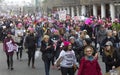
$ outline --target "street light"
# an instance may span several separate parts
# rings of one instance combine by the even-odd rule
[[[39,3],[38,0],[35,0],[35,6],[36,12],[38,12],[38,8],[39,8],[38,5],[39,7]]]

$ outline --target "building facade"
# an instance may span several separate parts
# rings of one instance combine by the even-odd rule
[[[83,16],[81,15],[86,16],[94,16],[96,17],[101,16],[99,17],[104,18],[111,17],[113,21],[115,18],[120,18],[120,0],[54,0],[54,3],[52,3],[52,9],[53,7],[55,11],[55,9],[58,11],[66,10],[67,14],[70,14],[72,17],[77,16]]]

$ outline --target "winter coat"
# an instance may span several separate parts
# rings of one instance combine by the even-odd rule
[[[15,45],[15,44],[14,40],[10,37],[6,37],[4,40],[3,45],[3,50],[7,53],[5,54],[12,55],[14,54],[14,50],[13,50],[10,52],[8,51],[9,49],[8,45],[6,44],[11,41],[11,44]]]
[[[45,61],[51,60],[53,58],[53,54],[54,50],[53,43],[50,39],[48,43],[48,45],[43,39],[41,42],[41,47],[40,51],[42,52],[42,60]],[[52,46],[50,48],[46,49],[47,46]]]
[[[114,47],[115,47],[115,39],[112,37],[108,38],[107,36],[104,40],[103,38],[103,42],[102,40],[101,45],[103,47],[105,47],[106,42],[111,41]]]
[[[119,36],[118,35],[114,36],[115,42],[115,43],[119,43],[120,41]]]
[[[91,60],[93,61],[88,60],[87,61],[85,57],[83,57],[80,62],[80,65],[78,70],[78,74],[76,75],[102,75],[100,67],[98,63],[97,59]]]
[[[31,35],[30,33],[27,37],[26,35],[25,44],[27,48],[36,48],[37,40],[34,34]]]
[[[117,60],[118,62],[116,51],[115,49],[112,56],[110,55],[106,55],[105,51],[103,52],[103,56],[106,67],[106,72],[109,72],[112,68],[112,66],[117,66]]]
[[[89,36],[92,37],[93,29],[91,26],[87,26],[86,24],[85,28],[87,31]]]
[[[99,44],[100,42],[100,45],[103,40],[103,38],[104,40],[107,35],[106,30],[101,31],[103,30],[99,30],[97,34],[97,40]]]
[[[83,51],[81,49],[80,51],[79,45],[75,42],[73,43],[72,44],[72,50],[74,50],[77,61],[78,63],[83,55]]]
[[[84,46],[83,41],[83,39],[79,38],[76,40],[75,41],[79,47],[79,51],[81,51],[83,46]]]

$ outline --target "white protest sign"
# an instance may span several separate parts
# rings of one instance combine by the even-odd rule
[[[59,11],[59,19],[62,20],[66,20],[66,10],[62,10],[64,11]]]

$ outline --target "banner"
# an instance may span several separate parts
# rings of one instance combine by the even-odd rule
[[[62,10],[64,11],[59,11],[59,20],[66,20],[66,10]]]
[[[15,45],[13,45],[11,39],[10,41],[6,43],[8,48],[8,52],[17,51],[18,51],[18,47],[15,43]]]

